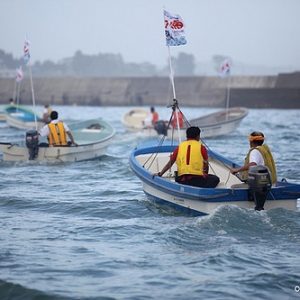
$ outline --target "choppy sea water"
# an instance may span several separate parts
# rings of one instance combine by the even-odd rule
[[[0,160],[0,299],[156,299],[300,299],[300,211],[290,211],[282,209],[260,212],[241,209],[233,206],[223,206],[208,217],[189,217],[172,210],[165,210],[149,202],[143,192],[141,183],[129,168],[128,157],[133,148],[144,141],[139,135],[127,132],[121,123],[122,115],[131,108],[125,107],[75,107],[55,107],[64,120],[82,120],[101,116],[116,128],[116,135],[105,156],[96,160],[65,164],[8,163]],[[300,182],[300,141],[299,128],[300,110],[252,110],[236,131],[225,137],[204,140],[210,148],[240,163],[248,149],[247,135],[256,129],[263,131],[276,159],[279,177],[295,182]],[[12,141],[24,137],[24,132],[0,124],[0,141]],[[214,111],[210,109],[181,108],[188,119]],[[156,107],[162,117],[169,118],[170,112],[166,107]]]

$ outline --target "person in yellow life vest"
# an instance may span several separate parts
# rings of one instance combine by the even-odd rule
[[[73,145],[77,146],[77,145],[74,140],[73,136],[68,126],[63,122],[59,120],[58,119],[58,115],[57,111],[52,111],[50,115],[51,121],[50,123],[41,128],[41,129],[39,133],[41,136],[47,136],[49,144],[49,146],[68,146]],[[67,140],[67,136],[69,137],[70,141]]]
[[[208,174],[209,169],[208,160],[208,155],[207,150],[204,145],[200,141],[200,131],[199,127],[192,126],[186,130],[186,134],[187,140],[179,144],[172,154],[169,161],[160,172],[153,175],[157,176],[161,176],[176,162],[177,165],[178,175],[175,181],[182,184],[205,188],[213,188],[217,186],[220,181],[218,176],[212,174]]]
[[[230,170],[233,175],[240,172],[246,172],[246,176],[247,178],[249,168],[252,166],[261,165],[267,167],[270,173],[272,184],[276,184],[277,180],[276,166],[271,152],[268,146],[264,142],[265,138],[263,132],[252,132],[248,137],[250,145],[250,149],[245,159],[245,162],[243,166],[239,168],[231,168]]]

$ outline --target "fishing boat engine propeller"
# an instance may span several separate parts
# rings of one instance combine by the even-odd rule
[[[268,168],[264,166],[259,165],[257,166],[253,166],[249,168],[248,176],[249,192],[249,200],[254,200],[255,204],[255,210],[264,210],[264,205],[268,194],[271,189],[272,184],[271,181],[271,177]]]
[[[30,130],[26,132],[26,145],[28,149],[29,156],[29,160],[33,160],[37,157],[39,148],[39,141],[38,132],[35,130]]]

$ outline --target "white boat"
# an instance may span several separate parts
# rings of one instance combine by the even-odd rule
[[[210,138],[229,134],[237,129],[242,120],[247,116],[248,112],[247,108],[237,107],[233,107],[231,108],[222,110],[197,118],[190,120],[183,129],[182,127],[179,131],[177,129],[173,130],[173,128],[169,126],[166,131],[166,136],[169,138],[178,138],[178,131],[182,140],[185,138],[186,128],[190,126],[198,126],[201,130],[201,138]],[[126,128],[130,131],[138,132],[141,136],[146,137],[154,137],[162,134],[162,131],[160,127],[149,126],[145,126],[143,123],[148,114],[146,110],[140,108],[136,108],[131,110],[124,115],[122,121]],[[164,122],[167,127],[167,121],[159,121]]]
[[[132,109],[123,116],[122,121],[122,122],[128,130],[133,131],[139,131],[144,129],[145,127],[143,122],[147,117],[149,113],[144,109],[140,108],[135,108],[133,109]]]
[[[247,108],[237,107],[231,107],[233,108],[226,109],[209,114],[189,121],[190,126],[198,126],[201,130],[201,137],[206,138],[220,136],[229,134],[237,129],[242,120],[247,116],[248,112]]]
[[[19,143],[0,143],[0,150],[3,154],[3,161],[27,161],[29,160],[51,162],[72,162],[93,159],[97,158],[105,154],[107,146],[109,145],[115,133],[115,131],[113,127],[102,119],[93,119],[68,125],[72,132],[74,139],[78,146],[69,146],[45,147],[45,143],[37,143],[37,149],[30,146],[28,146],[28,135]],[[30,131],[30,139],[36,139],[36,131]],[[34,150],[37,152],[35,156]]]
[[[150,201],[180,210],[193,215],[204,215],[212,213],[218,207],[224,205],[235,205],[241,208],[250,209],[254,209],[256,205],[253,196],[256,188],[245,183],[236,176],[230,173],[229,167],[238,167],[235,163],[214,152],[209,151],[209,155],[210,173],[219,176],[220,182],[216,188],[202,188],[184,185],[176,182],[175,179],[176,164],[173,165],[171,169],[165,173],[163,177],[154,176],[153,174],[160,172],[170,158],[170,154],[175,149],[176,145],[151,145],[145,146],[135,149],[131,154],[129,161],[131,169],[139,178],[142,182],[143,190]],[[263,204],[264,209],[283,208],[293,210],[297,210],[297,199],[300,198],[300,184],[289,183],[284,179],[277,182],[275,186],[268,185],[269,188],[263,196],[265,201]],[[260,169],[257,173],[257,178],[265,178],[265,173],[260,174]]]
[[[4,108],[6,122],[7,122],[8,126],[13,127],[19,129],[27,130],[28,129],[40,128],[45,124],[40,117],[31,110],[26,107],[17,105],[9,105]]]

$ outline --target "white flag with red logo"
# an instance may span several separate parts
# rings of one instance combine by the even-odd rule
[[[27,64],[30,60],[30,42],[26,39],[24,43],[23,53],[24,51],[23,56],[24,62]]]
[[[22,68],[20,65],[20,67],[16,69],[16,82],[20,82],[22,81],[24,77]]]
[[[184,26],[185,28],[184,23],[182,19],[179,15],[174,15],[165,10],[164,11],[164,19],[165,27],[166,45],[169,46],[174,46],[185,45],[187,42],[185,37]]]
[[[226,59],[221,63],[219,73],[221,77],[225,77],[230,75],[231,67],[231,61],[230,63],[229,59]]]

